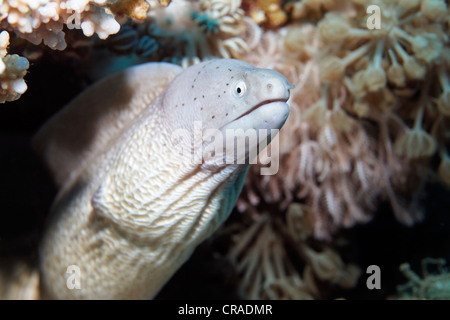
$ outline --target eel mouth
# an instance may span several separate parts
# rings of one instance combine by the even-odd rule
[[[274,99],[266,100],[256,105],[241,115],[236,118],[232,121],[230,122],[236,121],[248,115],[262,106],[270,103],[277,102],[286,102],[286,99],[285,99],[279,98],[281,99]]]
[[[289,108],[287,105],[287,97],[277,97],[279,98],[267,99],[255,105],[232,120],[226,123],[217,129],[225,133],[227,129],[244,129],[242,130],[263,128],[268,125],[270,126],[265,129],[270,129],[281,128],[285,121],[289,112]],[[253,114],[258,115],[255,119],[259,119],[260,124],[255,123],[251,118]]]

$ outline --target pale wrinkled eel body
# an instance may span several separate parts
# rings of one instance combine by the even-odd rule
[[[255,68],[248,64],[235,60],[216,59],[199,64],[182,71],[179,67],[162,63],[145,64],[121,72],[90,88],[47,124],[36,137],[35,146],[48,165],[61,189],[52,209],[52,217],[40,247],[41,293],[43,298],[96,299],[146,299],[154,297],[173,274],[189,257],[197,245],[209,236],[228,216],[241,190],[248,164],[199,164],[187,161],[174,146],[172,136],[175,130],[183,129],[186,134],[185,141],[191,141],[194,121],[201,121],[204,127],[224,130],[228,128],[280,129],[290,112],[287,103],[290,86],[285,78],[275,71]],[[71,264],[80,268],[80,289],[69,289],[66,282],[70,274],[66,270]]]

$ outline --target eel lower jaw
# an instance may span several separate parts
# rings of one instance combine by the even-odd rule
[[[254,111],[263,106],[274,102],[285,102],[285,100],[283,99],[270,99],[272,100],[267,100],[260,103],[256,105],[246,112],[235,119],[232,121],[236,121],[250,114]]]
[[[262,129],[270,130],[275,129],[281,129],[285,122],[289,114],[289,107],[285,99],[270,99],[262,102],[256,105],[232,121],[219,128],[225,135],[227,129],[241,129],[245,131],[249,129],[259,130]]]

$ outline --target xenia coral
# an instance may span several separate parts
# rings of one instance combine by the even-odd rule
[[[324,13],[332,10],[336,10],[342,7],[342,4],[347,1],[321,0],[294,0],[287,2],[284,8],[289,14],[290,18],[294,20],[298,19],[302,19],[321,18]]]
[[[185,67],[213,57],[238,58],[249,51],[249,45],[242,38],[252,22],[244,18],[244,11],[240,8],[241,0],[193,1],[175,0],[166,8],[155,9],[150,12],[146,21],[142,23],[132,23],[125,25],[119,33],[108,40],[108,47],[120,54],[128,54],[133,53],[145,61],[163,60],[177,63]]]
[[[242,211],[257,211],[268,204],[276,205],[281,213],[294,201],[302,204],[304,211],[309,212],[314,222],[314,236],[320,239],[330,239],[339,228],[370,220],[380,201],[388,199],[398,220],[409,226],[423,217],[417,202],[417,195],[429,173],[429,159],[438,152],[442,159],[438,172],[444,182],[449,182],[449,157],[445,147],[449,137],[447,112],[449,68],[448,7],[445,1],[369,1],[356,0],[339,3],[348,10],[337,10],[326,13],[316,24],[291,25],[278,31],[265,33],[259,47],[254,49],[245,59],[261,67],[272,67],[285,74],[296,86],[291,95],[291,115],[280,133],[279,171],[277,175],[260,177],[256,166],[252,168],[238,207]],[[381,9],[382,29],[368,30],[366,9],[369,4],[377,4]]]
[[[266,27],[271,28],[277,28],[283,25],[287,22],[287,16],[286,12],[282,8],[282,0],[243,0],[243,6],[248,16],[252,18],[253,21],[259,25],[261,24]]]
[[[0,34],[0,103],[17,100],[27,89],[27,86],[23,78],[26,75],[29,64],[27,59],[16,54],[7,54],[7,48],[9,44],[9,35],[7,31],[2,31]]]
[[[398,295],[395,299],[407,300],[415,300],[419,299],[434,300],[446,300],[450,299],[450,274],[445,266],[446,263],[444,259],[426,258],[422,260],[422,278],[413,271],[408,263],[405,263],[400,266],[400,271],[410,280],[406,283],[397,287]],[[431,272],[434,268],[437,272]]]
[[[326,293],[334,286],[345,288],[351,288],[355,286],[360,276],[360,270],[356,265],[344,263],[337,251],[330,246],[321,245],[317,243],[309,245],[312,234],[311,222],[298,204],[292,204],[286,215],[287,221],[283,221],[280,216],[271,215],[265,212],[253,218],[251,224],[247,226],[248,222],[240,222],[237,230],[233,230],[232,239],[233,246],[228,255],[241,278],[239,287],[242,294],[249,299],[318,299],[325,298]],[[292,261],[298,261],[295,267]],[[297,266],[301,260],[301,269]]]
[[[279,30],[263,32],[260,43],[243,59],[259,67],[273,68],[283,73],[295,87],[291,92],[291,113],[285,125],[272,145],[278,144],[280,153],[271,155],[271,160],[279,163],[279,172],[271,176],[260,176],[260,165],[252,166],[237,206],[242,222],[230,225],[230,229],[237,228],[232,238],[234,244],[228,253],[241,277],[240,288],[248,298],[322,298],[316,288],[325,284],[336,284],[350,288],[355,285],[359,269],[343,262],[334,248],[321,242],[311,245],[316,240],[332,241],[341,228],[370,221],[381,200],[389,201],[398,220],[409,226],[423,217],[417,202],[417,195],[429,173],[429,160],[438,151],[442,158],[438,171],[444,181],[450,181],[450,158],[445,148],[449,135],[445,111],[448,100],[448,23],[439,15],[432,15],[425,1],[405,10],[401,6],[405,1],[380,1],[376,3],[382,7],[384,30],[367,30],[365,9],[369,2],[355,1],[339,2],[345,10],[318,10],[319,20],[315,23],[291,24]],[[445,5],[440,11],[448,10]]]

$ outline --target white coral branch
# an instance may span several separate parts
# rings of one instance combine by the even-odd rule
[[[28,60],[25,58],[15,54],[11,55],[7,54],[7,47],[9,44],[9,35],[7,31],[0,32],[0,103],[17,100],[27,89],[27,86],[23,78],[26,75],[29,64]]]

